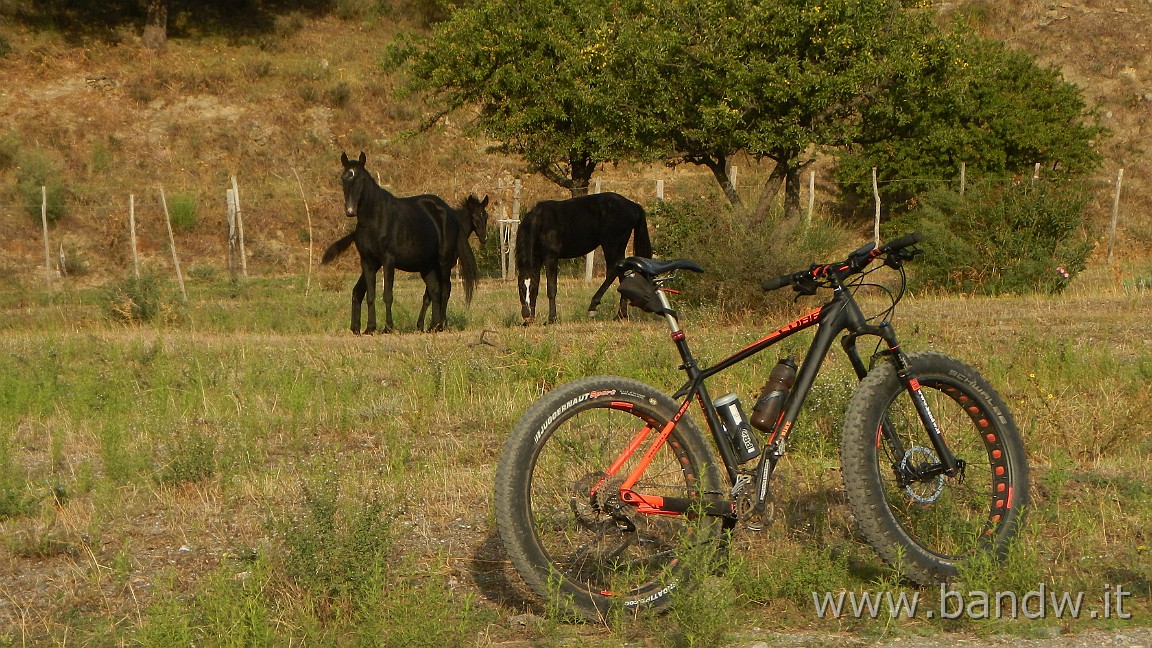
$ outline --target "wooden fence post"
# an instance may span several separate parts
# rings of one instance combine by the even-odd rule
[[[960,185],[959,192],[961,196],[965,196],[966,184],[966,162],[962,162],[960,169]]]
[[[306,295],[310,289],[311,275],[313,263],[313,240],[312,221],[310,211],[300,178],[295,168],[293,168],[293,173],[296,178],[299,190],[306,212],[308,232],[308,265],[306,283]]]
[[[237,234],[238,234],[240,262],[242,272],[245,279],[248,278],[245,249],[243,220],[236,178],[233,174],[231,178],[232,189],[234,197],[236,210]]]
[[[234,191],[230,188],[226,190],[226,202],[228,229],[228,246],[227,259],[231,282],[235,282],[237,278],[239,263],[239,255],[237,225],[237,212]]]
[[[130,241],[135,278],[139,279],[140,275],[139,259],[138,254],[136,231],[136,225],[134,207],[134,194],[130,194],[129,209],[129,215]]]
[[[178,258],[170,216],[163,187],[161,185],[160,192],[165,217],[165,221],[170,241],[170,246],[174,265],[183,301],[187,303],[187,294]]]
[[[873,166],[872,171],[872,183],[875,205],[875,216],[874,233],[875,245],[880,246],[880,226],[881,204],[880,196],[878,191],[877,168]]]
[[[42,186],[41,190],[42,202],[41,208],[42,226],[44,244],[46,275],[46,284],[49,291],[52,286],[52,276],[50,247],[48,235],[47,208],[46,186]]]
[[[804,222],[804,228],[808,227],[812,219],[814,208],[814,203],[815,195],[814,191],[815,183],[815,171],[810,169],[809,180],[809,191],[807,213]]]
[[[1108,265],[1112,265],[1114,256],[1114,251],[1118,219],[1118,215],[1124,171],[1122,167],[1118,173],[1114,195],[1112,213],[1109,231],[1109,239],[1107,255],[1107,261]]]

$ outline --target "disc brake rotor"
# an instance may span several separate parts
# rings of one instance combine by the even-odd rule
[[[936,502],[943,492],[944,484],[944,475],[937,475],[930,480],[914,479],[904,486],[904,490],[912,500],[920,504],[930,504]],[[931,449],[921,446],[912,446],[905,454],[900,464],[900,472],[905,475],[910,475],[910,466],[913,471],[918,471],[927,466],[937,465],[939,461],[935,454]]]

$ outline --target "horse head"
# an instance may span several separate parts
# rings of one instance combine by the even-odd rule
[[[488,195],[481,200],[470,194],[465,201],[464,208],[472,227],[481,245],[486,243],[489,216],[486,210],[489,200]]]
[[[345,205],[344,210],[347,217],[356,217],[358,213],[358,206],[365,191],[373,182],[371,176],[365,169],[366,155],[362,150],[357,160],[349,160],[346,153],[342,152],[341,161],[344,171],[341,177]]]

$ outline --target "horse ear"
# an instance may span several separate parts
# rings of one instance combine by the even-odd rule
[[[487,206],[489,202],[489,196],[486,195],[482,201],[480,203],[481,207],[487,207]]]
[[[366,162],[366,156],[365,154],[362,150],[359,155],[359,165],[364,166]]]
[[[341,155],[341,160],[342,166],[347,167],[349,166],[349,160],[346,154],[346,152],[342,152]]]

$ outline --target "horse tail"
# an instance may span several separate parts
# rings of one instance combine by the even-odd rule
[[[465,300],[469,305],[472,299],[475,287],[479,279],[479,272],[477,262],[471,246],[469,245],[467,233],[461,238],[458,248],[460,272],[465,292]]]
[[[351,232],[334,242],[325,250],[322,256],[321,264],[328,264],[348,249],[354,242],[354,232]]]
[[[634,231],[633,251],[635,256],[647,258],[652,258],[653,250],[647,223],[645,210],[641,206],[637,205],[639,213],[639,218],[635,226]]]

